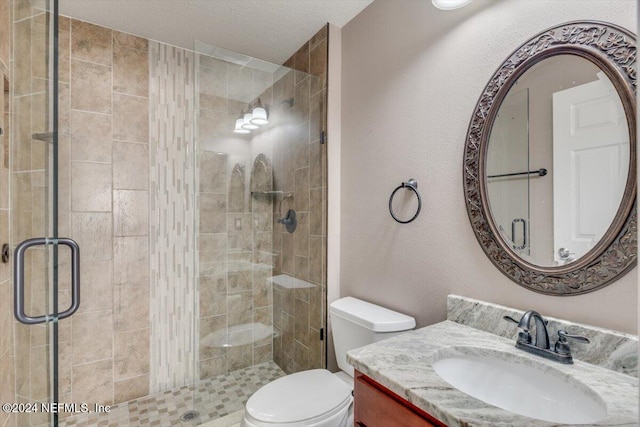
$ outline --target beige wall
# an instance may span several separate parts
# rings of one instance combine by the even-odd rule
[[[636,3],[629,1],[476,1],[467,8],[446,12],[434,9],[431,1],[375,1],[342,29],[342,43],[341,294],[359,297],[416,316],[419,327],[443,320],[446,315],[446,294],[454,293],[524,309],[535,309],[544,314],[633,333],[637,332],[637,269],[612,285],[591,294],[566,298],[540,295],[516,285],[498,271],[484,254],[471,229],[464,204],[462,185],[462,155],[470,115],[486,82],[505,57],[529,37],[555,24],[578,19],[594,19],[614,22],[636,32]],[[423,212],[413,224],[399,225],[390,218],[387,208],[389,194],[397,185],[411,177],[417,178],[424,201]]]
[[[327,184],[328,188],[327,197],[327,301],[327,306],[340,297],[340,205],[341,135],[341,97],[342,87],[341,83],[342,49],[341,28],[330,24],[328,37],[329,45],[327,73],[328,84],[327,109],[327,132],[330,137],[327,147]],[[331,323],[327,320],[327,343],[326,348],[327,368],[333,371],[338,370],[334,351],[331,327]]]

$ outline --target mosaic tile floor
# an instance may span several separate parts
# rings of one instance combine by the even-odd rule
[[[235,412],[226,416],[200,425],[199,427],[239,427],[244,414],[244,409],[239,411]]]
[[[199,426],[241,411],[249,397],[262,386],[286,374],[272,361],[199,382],[197,386],[188,386],[148,396],[114,406],[108,414],[83,414],[67,419],[60,423],[60,427],[111,427],[158,426],[162,427],[175,426]],[[200,415],[195,419],[183,421],[179,418],[190,409],[196,409]]]

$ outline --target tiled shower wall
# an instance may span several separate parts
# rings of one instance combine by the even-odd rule
[[[274,165],[275,189],[294,194],[292,198],[274,205],[274,221],[283,216],[288,208],[294,208],[298,214],[298,228],[293,234],[287,233],[281,225],[274,222],[274,252],[280,255],[281,264],[275,274],[286,274],[311,284],[309,288],[289,289],[276,285],[274,289],[274,323],[277,334],[274,340],[274,360],[287,373],[325,366],[326,339],[320,341],[320,330],[326,327],[326,200],[327,188],[326,165],[326,121],[328,29],[326,25],[296,52],[284,65],[295,70],[276,82],[273,89],[274,105],[293,97],[294,104],[291,113],[283,119],[289,124],[283,130],[282,138],[274,140]],[[325,143],[321,142],[321,136],[324,132]]]
[[[46,235],[50,218],[45,212],[48,190],[46,174],[48,142],[32,139],[32,134],[48,132],[47,89],[48,67],[46,59],[48,36],[48,25],[43,12],[31,7],[28,2],[11,2],[3,0],[0,4],[0,73],[2,77],[2,125],[5,134],[0,136],[0,229],[1,243],[15,244],[29,237]],[[47,357],[49,350],[45,328],[41,326],[27,327],[13,321],[13,295],[9,264],[0,264],[0,287],[2,294],[2,306],[0,316],[0,326],[3,332],[0,338],[0,399],[4,402],[28,402],[46,397]],[[43,273],[46,263],[45,250],[35,247],[25,254],[25,311],[29,314],[43,314],[46,309],[47,294]],[[46,421],[46,414],[20,414],[13,416],[1,414],[0,425],[29,425]],[[68,303],[68,289],[63,280],[61,287],[61,304]],[[69,270],[61,265],[61,275]],[[14,36],[16,44],[10,43]]]
[[[71,324],[70,332],[61,333],[60,375],[64,380],[60,400],[68,402],[90,401],[105,404],[112,404],[149,394],[149,296],[148,147],[149,141],[148,118],[148,44],[146,40],[80,21],[60,18],[60,62],[59,213],[60,235],[70,235],[81,247],[82,304],[78,312],[68,320],[63,320],[61,325]]]
[[[148,48],[145,40],[86,23],[61,17],[59,37],[60,56],[59,187],[59,235],[74,238],[82,248],[82,305],[72,318],[60,322],[60,400],[66,402],[92,402],[111,404],[149,394],[148,175]],[[0,229],[3,243],[8,240],[8,213],[12,216],[11,239],[13,245],[29,237],[46,235],[49,217],[46,213],[48,142],[32,139],[32,134],[51,131],[46,123],[48,98],[45,91],[49,64],[46,60],[47,22],[45,14],[25,1],[0,0],[0,68],[11,65],[17,78],[11,82],[12,97],[4,97],[3,105],[8,112],[9,101],[15,103],[15,129],[11,157],[12,211],[8,211],[8,120],[3,127],[7,132],[0,139]],[[28,327],[15,322],[2,330],[15,331],[15,347],[11,334],[3,334],[0,340],[1,397],[3,402],[39,400],[47,397],[48,346],[46,329],[42,326]],[[45,313],[44,251],[32,248],[26,255],[27,311],[32,314]],[[9,267],[0,263],[0,288],[3,294],[0,326],[12,323],[12,289],[8,281]],[[69,271],[67,254],[62,250],[60,270],[60,307],[69,305]],[[17,425],[35,425],[46,420],[46,414],[20,415]],[[8,64],[8,35],[12,34],[10,22],[16,35],[12,61]],[[1,414],[0,426],[6,421],[6,414]]]
[[[46,235],[48,218],[45,213],[48,185],[45,172],[48,146],[46,142],[32,139],[32,134],[48,132],[46,91],[48,72],[45,56],[47,51],[47,23],[44,14],[26,2],[10,2],[13,40],[10,83],[11,123],[10,137],[12,141],[10,152],[10,242],[12,247],[26,238]],[[28,402],[46,397],[47,357],[49,350],[45,328],[40,325],[28,327],[13,321],[15,369],[15,398],[9,401]],[[46,312],[47,293],[45,288],[43,272],[46,260],[43,248],[34,248],[25,254],[25,308],[29,314],[42,314]],[[39,415],[17,414],[16,423],[21,426],[44,421],[47,416]],[[61,283],[61,304],[65,304],[65,283]],[[7,313],[13,313],[12,301],[8,300]],[[60,271],[69,271],[62,266]]]
[[[9,196],[10,152],[9,143],[10,105],[11,97],[8,91],[9,87],[4,86],[11,81],[10,43],[12,16],[9,0],[0,0],[0,128],[4,130],[0,135],[0,244],[9,243],[9,225],[10,211]],[[0,331],[3,331],[0,335],[0,402],[11,402],[15,400],[15,362],[12,308],[13,295],[9,264],[0,264]],[[16,417],[12,414],[1,413],[0,418],[0,426],[15,426]]]
[[[60,17],[60,152],[59,211],[60,235],[77,239],[82,251],[82,305],[77,314],[60,323],[60,401],[114,404],[150,393],[150,383],[170,388],[169,382],[150,381],[152,368],[157,376],[162,365],[152,360],[150,309],[150,287],[149,229],[160,220],[154,215],[150,222],[149,83],[149,41],[95,25]],[[196,175],[198,187],[188,189],[200,198],[201,213],[212,222],[201,222],[198,246],[200,255],[199,303],[194,294],[184,294],[185,304],[191,301],[199,323],[175,306],[172,313],[190,321],[193,328],[214,326],[224,309],[224,321],[233,326],[251,321],[276,326],[277,339],[254,342],[250,352],[240,346],[222,354],[201,349],[200,364],[184,371],[203,378],[282,356],[281,365],[291,371],[324,365],[323,344],[318,338],[323,322],[325,228],[323,224],[325,200],[317,190],[325,189],[324,159],[318,136],[324,115],[323,107],[313,108],[314,99],[325,96],[325,84],[293,71],[263,94],[265,103],[294,99],[295,107],[282,106],[292,125],[276,139],[268,156],[273,163],[273,188],[296,192],[299,196],[281,206],[272,200],[251,201],[249,186],[255,154],[245,140],[242,156],[252,160],[236,168],[236,154],[201,148],[200,166],[207,162],[213,175]],[[8,76],[11,65],[7,42],[12,19],[20,41],[15,48],[20,54],[13,68],[20,70],[21,81],[11,83],[17,91],[0,105],[15,102],[21,121],[16,120],[16,143],[12,157],[12,191],[19,195],[9,212],[8,190],[9,165],[7,113],[1,116],[6,132],[0,139],[0,234],[7,237],[11,214],[14,243],[43,232],[44,221],[46,142],[31,139],[31,134],[48,131],[44,118],[46,67],[43,58],[46,39],[32,40],[44,24],[44,15],[17,1],[15,14],[5,13],[10,0],[0,0],[0,68]],[[46,336],[43,328],[14,325],[15,339],[4,333],[0,339],[0,400],[43,398],[46,391]],[[243,269],[244,264],[274,264],[273,274],[285,273],[317,285],[314,291],[282,291],[267,282],[272,269]],[[324,29],[307,46],[306,54],[298,52],[290,65],[312,72],[326,66],[326,59],[316,55],[327,44]],[[0,326],[12,323],[11,290],[8,267],[0,263]],[[299,239],[282,233],[282,226],[273,222],[291,201],[302,214]],[[224,102],[225,113],[215,126],[229,126],[242,106],[229,96]],[[61,306],[69,303],[68,261],[63,253],[61,261]],[[243,71],[235,67],[228,68],[229,94],[238,89]],[[202,110],[222,112],[221,99],[198,97]],[[245,191],[239,199],[227,195],[241,179]],[[262,228],[250,225],[252,214],[265,217]],[[171,179],[171,168],[154,170],[157,177]],[[46,292],[34,293],[32,309],[41,304]],[[224,251],[224,280],[218,275],[222,255]],[[0,414],[0,425],[12,425],[5,414]],[[300,129],[308,129],[309,137],[298,138]],[[173,267],[172,258],[155,260]],[[42,262],[42,254],[33,253],[33,262]],[[33,283],[42,284],[42,277],[33,273]],[[179,221],[176,228],[166,232],[177,232],[185,223]],[[223,205],[224,213],[217,218],[215,211]],[[195,336],[189,332],[179,336],[187,340]],[[315,73],[325,82],[326,71]],[[237,218],[246,228],[237,230]],[[192,343],[171,343],[173,348]],[[213,296],[224,291],[225,300]],[[164,337],[176,337],[168,329]],[[41,422],[41,418],[19,424]],[[172,206],[184,209],[181,201]]]

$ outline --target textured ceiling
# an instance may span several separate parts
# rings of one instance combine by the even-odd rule
[[[60,0],[60,14],[151,39],[193,50],[195,41],[203,42],[271,62],[281,64],[327,22],[342,27],[373,0]]]

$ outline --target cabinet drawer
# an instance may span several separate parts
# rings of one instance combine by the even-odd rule
[[[355,426],[366,427],[441,427],[445,425],[431,417],[426,413],[366,376],[356,371],[355,382],[355,400],[354,414]]]

